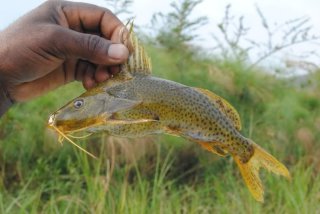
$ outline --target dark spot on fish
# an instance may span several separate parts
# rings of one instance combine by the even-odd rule
[[[172,131],[180,131],[180,126],[176,125],[169,125],[168,128]]]

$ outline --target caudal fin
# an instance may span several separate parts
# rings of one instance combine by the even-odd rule
[[[264,202],[264,193],[263,186],[260,179],[259,175],[259,171],[260,167],[266,168],[267,170],[279,175],[283,176],[290,180],[291,178],[290,174],[288,170],[285,166],[264,150],[256,144],[250,140],[254,148],[254,154],[247,163],[243,163],[239,157],[233,156],[239,168],[243,178],[246,184],[253,196],[257,201]]]

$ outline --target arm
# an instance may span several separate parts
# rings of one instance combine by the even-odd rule
[[[24,102],[41,95],[62,85],[75,80],[82,81],[84,87],[87,89],[94,87],[98,82],[106,81],[112,74],[119,71],[119,64],[123,63],[127,58],[129,54],[128,49],[122,44],[120,44],[120,31],[124,26],[109,10],[89,4],[68,2],[64,1],[47,1],[12,24],[0,34],[0,116],[11,106],[13,102]]]

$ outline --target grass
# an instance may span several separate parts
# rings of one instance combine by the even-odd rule
[[[242,119],[244,135],[251,138],[288,166],[293,178],[291,182],[263,171],[261,175],[266,191],[264,204],[257,203],[251,196],[244,183],[236,166],[230,157],[220,158],[205,151],[196,145],[180,138],[169,136],[154,136],[141,139],[120,139],[102,135],[96,135],[80,142],[81,145],[100,158],[95,160],[66,143],[62,148],[57,142],[56,136],[45,128],[47,119],[52,112],[83,91],[79,83],[71,84],[34,101],[14,106],[0,121],[0,213],[222,213],[318,213],[320,209],[320,144],[320,121],[318,85],[302,88],[291,87],[289,82],[277,79],[260,71],[247,71],[246,66],[235,62],[223,62],[215,60],[189,59],[182,64],[177,64],[178,53],[168,53],[163,50],[148,47],[148,51],[153,59],[154,75],[177,81],[191,86],[209,89],[224,97],[238,109]],[[320,79],[316,73],[314,79]]]

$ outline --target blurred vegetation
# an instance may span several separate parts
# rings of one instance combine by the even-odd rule
[[[155,40],[163,47],[164,47],[170,51],[177,50],[185,49],[186,52],[190,47],[190,42],[199,37],[194,32],[199,28],[207,23],[207,17],[203,16],[197,17],[192,19],[191,16],[196,6],[200,4],[203,0],[183,0],[178,2],[174,1],[171,4],[172,11],[165,13],[160,12],[153,15],[151,22],[155,29],[157,33]]]
[[[105,0],[106,4],[107,4],[107,8],[108,8],[118,17],[123,15],[128,16],[127,19],[131,19],[132,17],[132,12],[130,8],[131,8],[133,4],[133,0]]]
[[[164,46],[145,45],[154,65],[153,75],[172,80],[191,86],[206,88],[222,96],[232,103],[241,115],[244,135],[251,138],[288,166],[293,178],[291,182],[262,171],[262,178],[266,192],[265,204],[260,204],[254,200],[247,189],[236,166],[231,158],[221,158],[205,151],[197,145],[179,138],[170,136],[151,136],[139,139],[130,139],[116,138],[99,134],[77,142],[100,158],[95,160],[66,143],[61,148],[55,134],[46,129],[47,117],[69,100],[83,92],[81,85],[77,83],[70,84],[31,102],[14,106],[0,121],[0,213],[225,213],[317,213],[320,209],[320,92],[320,70],[308,75],[309,82],[299,87],[290,79],[280,79],[258,68],[248,69],[247,61],[194,54],[184,61],[183,71],[176,63],[185,49],[170,51]]]
[[[224,16],[217,26],[217,33],[211,35],[215,43],[214,51],[224,60],[229,60],[231,59],[246,62],[249,69],[259,65],[267,59],[289,48],[302,44],[319,41],[320,37],[312,32],[313,28],[309,17],[305,16],[287,20],[282,23],[277,23],[271,24],[257,4],[255,5],[257,17],[261,22],[261,26],[247,26],[245,16],[236,16],[232,14],[232,9],[231,4],[226,6]],[[260,27],[261,31],[265,33],[265,40],[262,41],[258,39],[249,37],[251,30],[259,28]],[[304,54],[308,55],[314,55],[313,51],[308,52]]]

